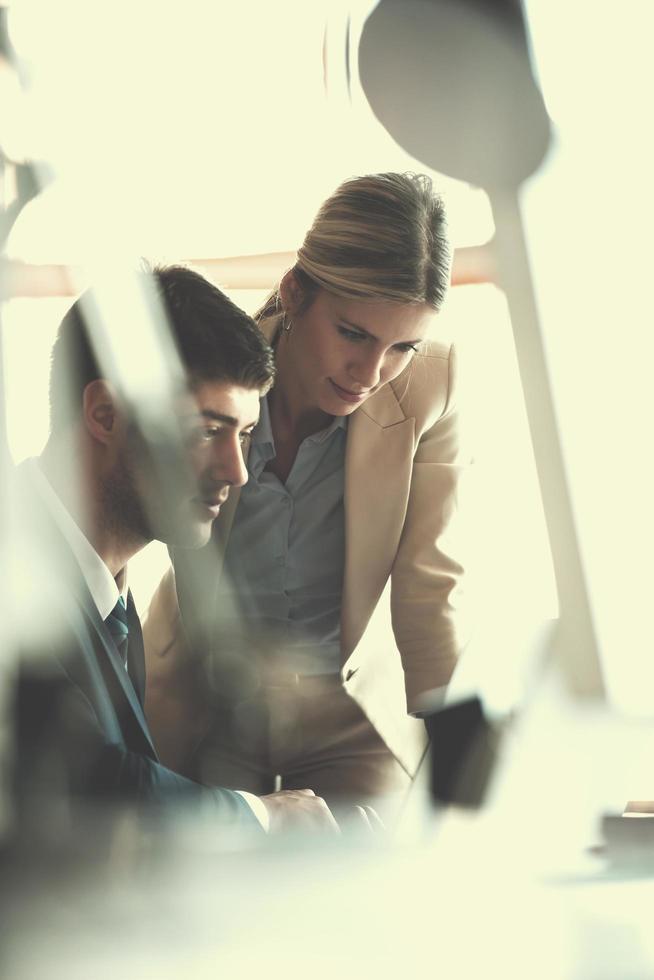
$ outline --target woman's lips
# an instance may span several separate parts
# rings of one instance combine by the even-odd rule
[[[330,382],[341,399],[349,403],[355,404],[364,400],[368,395],[370,391],[360,392],[361,393],[352,392],[343,388],[330,378]]]

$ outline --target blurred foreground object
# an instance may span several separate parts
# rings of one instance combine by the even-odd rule
[[[474,809],[483,805],[494,767],[498,758],[501,740],[501,726],[489,720],[478,696],[445,706],[424,719],[430,738],[429,754],[431,799],[436,804],[453,804]]]
[[[654,868],[654,820],[648,818],[654,817],[654,806],[650,803],[651,810],[649,813],[636,810],[629,810],[630,804],[623,815],[605,815],[602,820],[602,831],[605,843],[604,852],[611,865],[637,870],[647,875],[651,875]]]

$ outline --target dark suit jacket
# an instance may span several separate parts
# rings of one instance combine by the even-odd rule
[[[51,602],[48,613],[47,641],[30,639],[23,643],[15,697],[15,788],[20,807],[33,811],[52,800],[129,802],[144,808],[155,808],[194,799],[215,808],[216,815],[227,822],[261,829],[245,799],[231,790],[204,787],[160,765],[143,710],[145,668],[141,627],[131,596],[128,601],[129,643],[129,677],[68,545],[30,477],[29,469],[23,466],[17,471],[22,511],[29,516],[25,547],[37,548],[42,560],[47,563],[51,580],[61,585],[54,609]]]

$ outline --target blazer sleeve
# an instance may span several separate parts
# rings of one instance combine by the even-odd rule
[[[462,480],[470,460],[463,446],[457,400],[457,366],[455,349],[451,347],[427,356],[414,380],[412,396],[416,423],[416,442],[407,509],[402,533],[391,576],[391,605],[395,638],[402,659],[409,713],[420,709],[420,694],[448,684],[463,643],[462,612],[462,581],[463,577],[462,536],[458,528]]]
[[[130,803],[145,811],[191,804],[213,812],[221,825],[235,825],[261,830],[261,826],[247,802],[239,793],[226,789],[205,787],[174,772],[144,753],[131,750],[122,739],[119,720],[91,677],[79,678],[79,664],[75,665],[74,677],[66,667],[66,661],[57,655],[44,659],[27,658],[19,672],[15,690],[14,709],[15,748],[14,779],[18,799],[30,808],[62,798],[72,802],[97,802]]]

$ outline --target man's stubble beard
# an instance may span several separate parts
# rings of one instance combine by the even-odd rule
[[[107,529],[124,540],[143,545],[158,539],[166,544],[195,549],[206,544],[210,536],[210,528],[193,519],[190,512],[190,499],[188,515],[173,499],[165,501],[166,489],[155,475],[154,468],[150,460],[148,448],[136,433],[131,433],[126,446],[121,452],[112,471],[105,479],[103,485],[103,512]],[[158,495],[155,501],[152,487]]]
[[[131,446],[122,451],[113,469],[103,480],[102,489],[103,520],[106,528],[116,538],[145,544],[155,539],[155,533],[143,502],[142,493],[138,490],[136,448]]]

